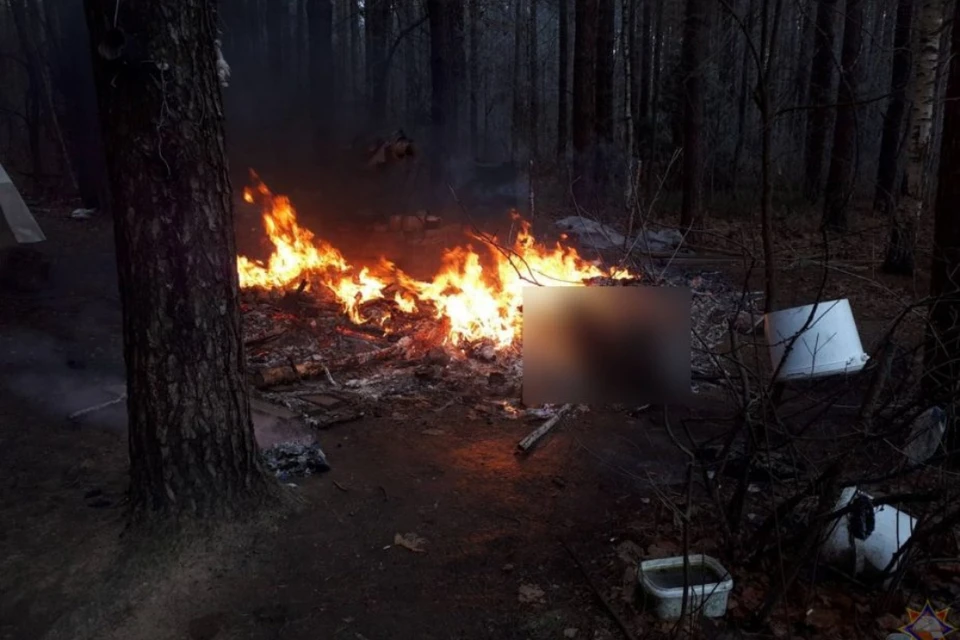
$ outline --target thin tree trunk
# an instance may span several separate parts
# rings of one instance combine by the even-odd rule
[[[33,178],[35,185],[43,181],[45,168],[41,142],[43,129],[42,116],[43,73],[41,56],[37,48],[38,36],[31,28],[32,21],[28,15],[32,9],[26,0],[11,0],[10,9],[20,46],[27,64],[28,87],[26,93],[26,110],[28,130],[28,141],[32,163]]]
[[[737,107],[737,139],[734,152],[733,165],[733,189],[735,197],[739,190],[741,170],[741,161],[746,135],[746,119],[749,90],[751,61],[750,47],[744,42],[740,69],[741,73],[740,80],[740,89]],[[749,0],[746,24],[748,29],[753,25],[754,0]]]
[[[706,8],[704,0],[687,0],[683,40],[682,65],[684,76],[684,138],[683,161],[683,194],[680,223],[682,228],[687,229],[702,225],[703,195],[705,170],[703,142],[704,117],[703,112],[704,93],[703,88],[702,69],[707,57],[708,35],[706,21]]]
[[[442,190],[447,180],[446,172],[452,157],[457,153],[458,127],[458,81],[456,74],[460,68],[463,52],[463,5],[461,0],[427,0],[426,4],[430,29],[430,58],[432,91],[431,96],[432,143],[433,149],[432,177],[435,188]]]
[[[809,92],[810,102],[814,107],[809,114],[805,152],[805,174],[804,195],[812,204],[818,200],[821,192],[824,154],[831,111],[826,105],[830,102],[835,68],[834,48],[835,36],[835,19],[837,7],[837,0],[818,0],[815,34],[815,49],[810,74],[810,87]]]
[[[308,65],[309,85],[312,89],[311,94],[312,107],[320,122],[321,128],[325,130],[329,129],[329,120],[333,115],[336,98],[330,97],[338,93],[334,89],[332,40],[333,8],[330,0],[307,0],[308,40],[309,63]]]
[[[923,388],[930,402],[949,404],[954,414],[960,375],[960,250],[960,177],[960,62],[954,55],[950,61],[944,110],[937,192],[934,209],[934,242],[930,292],[935,301],[930,311],[924,360]],[[960,3],[956,3],[953,15],[952,35],[954,46],[960,43]],[[947,440],[947,450],[953,453],[957,452],[959,435],[955,421],[950,425]]]
[[[127,371],[129,445],[131,464],[130,504],[134,520],[150,522],[239,514],[245,506],[256,504],[269,488],[259,461],[250,412],[240,325],[238,282],[230,181],[225,156],[223,107],[216,65],[217,14],[213,2],[185,0],[118,5],[114,0],[86,0],[87,20],[94,46],[102,42],[116,12],[118,27],[157,63],[144,62],[135,72],[117,73],[115,65],[94,53],[94,69],[106,146],[111,150],[107,163],[115,210],[115,233]]]
[[[637,6],[638,0],[623,0],[622,16],[624,16],[622,29],[625,33],[624,41],[626,50],[624,61],[626,87],[624,92],[626,105],[626,115],[628,126],[628,134],[626,138],[626,146],[632,158],[638,158],[641,146],[639,140],[639,132],[641,128],[640,101],[640,80],[642,76],[640,46],[641,31],[638,23]],[[634,176],[630,175],[628,180],[632,181]]]
[[[640,42],[639,65],[635,71],[636,75],[635,83],[639,85],[639,93],[637,107],[638,119],[635,130],[636,146],[636,154],[638,158],[643,157],[643,147],[650,142],[651,125],[650,120],[651,106],[652,49],[654,35],[653,26],[653,0],[639,0],[643,2],[642,25],[640,32]],[[630,0],[634,3],[638,0]]]
[[[830,165],[824,197],[823,225],[839,231],[846,230],[848,225],[848,206],[854,190],[858,159],[858,137],[860,126],[856,102],[858,98],[859,66],[861,59],[863,16],[863,0],[847,0],[845,14],[840,76],[837,103],[838,103]]]
[[[596,118],[597,138],[601,145],[607,147],[613,143],[614,137],[614,66],[615,30],[615,4],[609,0],[602,0],[599,5],[596,70]]]
[[[651,37],[655,36],[655,41],[653,49],[653,65],[651,82],[652,90],[649,124],[649,149],[647,155],[647,183],[646,187],[647,193],[651,193],[658,178],[665,180],[666,176],[658,176],[655,169],[659,160],[659,130],[661,91],[661,78],[664,36],[664,0],[656,0],[655,28],[651,28]]]
[[[930,149],[936,90],[936,75],[939,58],[943,5],[943,0],[920,0],[913,37],[913,67],[906,95],[910,102],[910,132],[905,170],[905,192],[892,217],[886,255],[883,270],[889,273],[905,275],[912,274],[914,269],[914,247],[916,222],[922,216],[929,181],[924,170]]]
[[[479,39],[480,35],[479,23],[480,19],[479,0],[469,0],[469,13],[470,25],[469,29],[470,51],[470,74],[469,123],[470,147],[473,158],[478,158],[480,153],[479,142],[479,123],[478,106],[480,86],[479,72],[480,68],[479,49]]]
[[[906,87],[909,81],[911,65],[911,28],[914,0],[899,0],[897,7],[891,82],[890,97],[885,114],[874,202],[874,210],[888,215],[896,208],[898,191],[896,187],[899,164],[902,126],[906,109]]]
[[[600,0],[576,0],[575,11],[575,41],[574,48],[572,132],[575,168],[574,189],[578,202],[582,205],[592,204],[594,185],[594,161],[596,134],[596,101],[597,85],[596,62],[599,21],[598,16]]]
[[[529,151],[530,159],[535,161],[538,157],[539,145],[539,138],[538,131],[540,106],[539,101],[539,71],[538,36],[538,13],[537,8],[538,0],[529,0],[529,8],[528,40],[529,90],[529,105],[528,109],[529,133]]]
[[[389,46],[391,13],[389,0],[368,0],[365,4],[365,46],[367,92],[370,108],[371,128],[381,128],[386,117],[388,88],[387,50]]]
[[[524,121],[523,89],[521,85],[521,68],[523,37],[523,0],[514,0],[514,41],[513,74],[513,104],[511,122],[511,159],[514,164],[520,162],[525,154],[523,151],[525,134],[527,133]]]
[[[562,166],[566,163],[568,143],[569,108],[568,104],[569,24],[569,0],[559,0],[559,23],[558,27],[559,49],[558,74],[558,94],[557,147],[556,154],[558,163]]]

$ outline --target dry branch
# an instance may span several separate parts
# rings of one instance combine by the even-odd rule
[[[330,370],[345,369],[359,367],[375,361],[381,361],[404,353],[407,343],[402,342],[379,350],[363,352],[335,360],[328,365],[320,361],[309,361],[259,369],[251,374],[251,383],[257,388],[261,389],[323,375],[329,376]]]
[[[524,453],[529,452],[545,434],[547,434],[572,407],[572,404],[565,404],[557,410],[557,412],[547,420],[539,427],[522,440],[518,445],[518,451]]]

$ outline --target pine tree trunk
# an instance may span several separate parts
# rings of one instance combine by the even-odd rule
[[[814,106],[809,115],[805,148],[805,172],[804,195],[811,203],[815,203],[819,198],[821,191],[824,155],[826,144],[828,125],[832,111],[826,105],[830,104],[835,65],[834,51],[835,33],[835,17],[837,9],[837,0],[818,0],[815,34],[815,47],[810,74],[809,102]]]
[[[706,8],[704,0],[687,0],[682,53],[682,65],[684,76],[684,104],[683,193],[680,224],[685,230],[702,224],[704,175],[703,129],[704,125],[702,66],[706,63],[708,38],[706,19]]]
[[[107,164],[114,205],[115,233],[127,371],[129,445],[131,464],[130,504],[135,521],[146,522],[236,514],[265,496],[270,486],[261,469],[251,421],[241,335],[231,190],[225,155],[223,107],[216,66],[217,13],[213,3],[197,0],[169,0],[162,2],[119,5],[117,25],[141,57],[119,65],[94,54],[94,70],[106,147],[111,150]],[[115,0],[85,0],[93,45],[102,43],[117,8]]]
[[[538,157],[539,143],[538,127],[539,121],[539,68],[538,39],[538,17],[537,6],[538,0],[529,0],[528,47],[529,102],[528,106],[529,134],[529,151],[530,159],[535,161]]]
[[[897,180],[904,115],[906,111],[906,87],[909,81],[911,64],[911,28],[914,0],[899,0],[897,7],[890,96],[885,115],[882,137],[874,202],[874,210],[889,215],[896,206],[898,198]]]
[[[593,197],[594,163],[597,112],[596,107],[597,79],[596,61],[597,53],[599,0],[576,0],[575,9],[575,40],[574,47],[572,132],[575,168],[574,181],[574,192],[580,205],[589,205]]]
[[[907,90],[907,97],[910,103],[909,134],[905,171],[905,192],[893,213],[883,270],[888,273],[906,275],[912,274],[914,269],[914,247],[916,222],[921,217],[926,200],[928,183],[925,167],[930,150],[936,91],[936,76],[939,57],[941,29],[943,14],[943,0],[920,0],[912,39],[913,67]]]
[[[863,0],[847,0],[845,13],[836,119],[831,160],[824,197],[823,225],[836,230],[846,230],[848,206],[855,187],[854,183],[858,156],[858,137],[857,100],[862,41],[863,13]]]
[[[559,23],[558,27],[559,49],[558,72],[558,90],[557,147],[556,154],[558,163],[562,166],[566,163],[568,143],[569,107],[568,103],[569,51],[569,0],[559,0]]]
[[[527,132],[524,121],[524,92],[521,80],[523,41],[523,0],[514,0],[514,22],[513,83],[511,127],[511,161],[515,164],[521,161],[525,153],[524,139]]]
[[[931,296],[935,301],[930,311],[924,360],[923,390],[931,403],[945,403],[951,406],[950,414],[956,415],[957,390],[960,383],[960,218],[957,214],[960,209],[960,61],[955,55],[950,60],[943,119],[937,192],[934,208],[934,243],[931,270]],[[960,444],[960,434],[954,420],[947,434],[947,450],[955,454]],[[960,3],[955,3],[952,28],[953,44],[960,43]]]

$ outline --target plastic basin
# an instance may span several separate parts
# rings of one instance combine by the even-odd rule
[[[849,302],[846,298],[773,312],[765,316],[765,334],[774,371],[779,370],[776,380],[810,379],[861,371],[870,357],[864,352]],[[784,360],[785,352],[792,341],[792,347]]]
[[[721,617],[726,612],[729,593],[733,587],[733,581],[728,571],[714,558],[700,554],[688,555],[689,561],[688,569],[690,584],[684,589],[684,557],[680,556],[642,561],[638,568],[638,582],[647,599],[653,603],[658,617],[664,620],[675,620],[680,618],[684,593],[687,592],[687,613],[696,613],[711,618]]]

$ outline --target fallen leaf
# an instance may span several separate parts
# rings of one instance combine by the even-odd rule
[[[892,614],[886,614],[876,619],[880,628],[886,631],[894,631],[899,630],[899,628],[906,624],[906,621]]]
[[[806,623],[818,629],[836,628],[841,625],[842,619],[842,615],[837,610],[822,608],[819,607],[812,610],[806,615]]]
[[[519,586],[518,595],[518,600],[522,603],[542,603],[545,597],[545,593],[539,586],[530,584],[524,584]]]
[[[446,432],[440,429],[429,428],[422,431],[421,432],[423,435],[438,436],[444,435]]]
[[[639,561],[643,558],[643,551],[641,547],[635,543],[629,540],[621,543],[617,546],[617,553],[620,559],[627,564],[635,567]]]
[[[402,547],[417,553],[425,553],[425,549],[423,548],[427,541],[415,533],[410,533],[403,535],[396,533],[394,540],[394,545]]]

